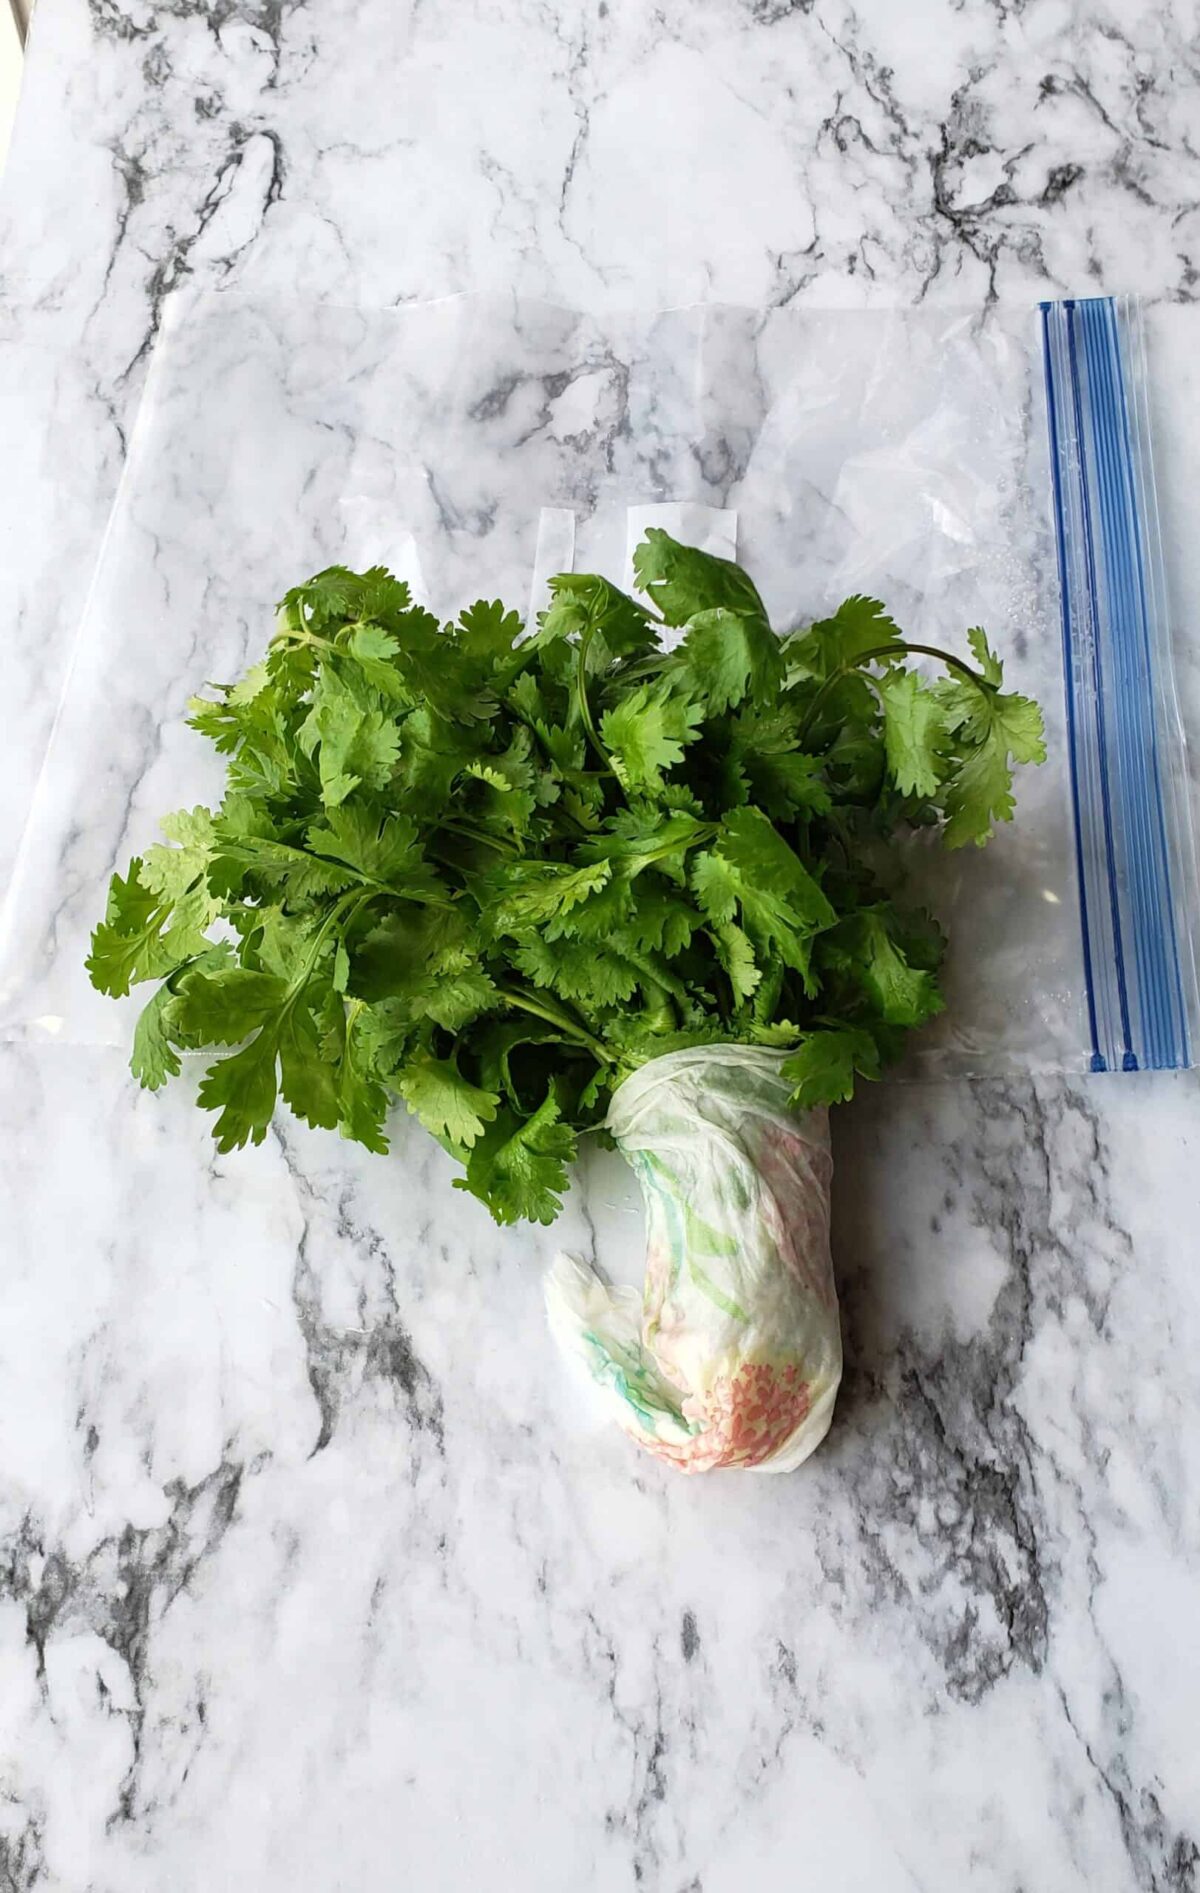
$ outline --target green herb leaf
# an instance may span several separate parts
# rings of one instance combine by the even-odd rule
[[[832,617],[815,623],[807,631],[792,634],[785,642],[785,659],[791,676],[823,680],[831,677],[841,668],[854,665],[869,651],[890,645],[901,638],[897,627],[880,602],[863,596],[853,596],[842,603]]]
[[[134,983],[165,976],[189,960],[204,952],[210,944],[203,931],[212,907],[207,891],[186,888],[173,905],[170,893],[153,891],[143,879],[144,861],[133,859],[125,877],[114,874],[110,886],[105,919],[94,931],[86,966],[94,987],[110,996],[123,997]]]
[[[323,801],[328,809],[338,806],[361,784],[377,790],[385,786],[400,753],[399,731],[381,707],[373,707],[343,681],[335,667],[329,666],[320,672],[307,718],[296,734],[303,753],[318,762]]]
[[[169,1077],[180,1075],[181,1064],[172,1039],[173,1017],[176,1001],[170,986],[164,982],[141,1011],[135,1027],[130,1063],[133,1074],[144,1088],[155,1090],[161,1088]]]
[[[185,974],[179,982],[174,1017],[189,1041],[199,1044],[238,1045],[284,1005],[289,989],[284,979],[271,973],[234,965],[211,972],[197,971]]]
[[[1041,709],[1029,697],[997,689],[1004,675],[981,630],[970,632],[971,647],[991,688],[985,690],[955,677],[940,684],[937,694],[946,726],[957,740],[956,766],[947,779],[944,799],[946,845],[953,848],[971,842],[981,846],[992,834],[994,820],[1010,820],[1014,810],[1011,763],[1041,763],[1045,758],[1044,731]]]
[[[681,648],[689,694],[712,715],[751,698],[756,703],[769,703],[783,682],[784,666],[781,644],[764,617],[757,613],[741,615],[723,608],[698,612],[689,619]]]
[[[472,1151],[464,1179],[456,1180],[456,1187],[468,1189],[487,1204],[495,1220],[502,1225],[525,1219],[549,1225],[557,1216],[568,1181],[567,1167],[576,1155],[576,1136],[561,1120],[560,1106],[552,1090],[538,1109],[522,1123],[513,1110],[503,1109]]]
[[[698,614],[721,610],[767,624],[767,615],[761,599],[748,573],[734,563],[676,541],[662,529],[651,527],[634,553],[634,571],[638,587],[649,595],[667,625],[677,627],[687,623]]]
[[[697,857],[692,880],[700,907],[719,928],[728,924],[739,910],[744,931],[765,957],[777,956],[799,973],[806,990],[811,990],[811,938],[836,922],[836,912],[811,873],[762,812],[746,807],[725,818],[713,850]]]
[[[427,1130],[458,1148],[469,1149],[483,1133],[484,1126],[495,1118],[499,1100],[496,1094],[477,1087],[464,1078],[452,1061],[422,1055],[403,1067],[396,1079],[396,1089]]]
[[[307,830],[307,848],[315,855],[343,862],[365,881],[381,886],[402,899],[422,901],[438,896],[439,882],[422,857],[417,823],[405,815],[385,814],[359,803],[347,803],[329,811],[324,820]]]
[[[781,1067],[783,1077],[794,1086],[792,1102],[796,1109],[805,1110],[847,1101],[852,1095],[856,1072],[870,1078],[878,1075],[879,1057],[874,1039],[865,1031],[851,1027],[828,1027],[809,1031]]]
[[[862,910],[843,921],[822,945],[823,960],[852,977],[869,1001],[873,1013],[886,1024],[910,1028],[919,1025],[942,1010],[944,1002],[934,972],[909,960],[904,945],[891,930],[887,909]]]
[[[261,1032],[241,1050],[209,1067],[199,1087],[198,1099],[202,1107],[220,1112],[213,1130],[218,1149],[225,1154],[248,1143],[261,1144],[265,1139],[277,1098],[277,1043],[271,1034]]]
[[[943,773],[947,738],[942,707],[936,695],[923,685],[915,671],[897,671],[880,679],[878,686],[884,709],[885,743],[889,769],[901,794],[928,796],[935,794]]]
[[[686,746],[696,739],[702,719],[702,708],[689,698],[676,694],[669,683],[638,688],[602,718],[601,735],[623,786],[632,791],[654,791],[662,788],[665,774],[681,761]]]

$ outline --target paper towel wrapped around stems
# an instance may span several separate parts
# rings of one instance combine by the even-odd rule
[[[827,1111],[796,1114],[788,1104],[790,1086],[781,1075],[785,1052],[728,1043],[687,1049],[655,1058],[624,1081],[614,1094],[606,1126],[640,1179],[647,1214],[645,1290],[609,1285],[580,1258],[559,1254],[546,1281],[551,1330],[601,1394],[613,1416],[641,1446],[685,1472],[727,1467],[776,1472],[794,1469],[810,1455],[828,1431],[842,1371],[841,1338],[829,1243],[831,1164]]]

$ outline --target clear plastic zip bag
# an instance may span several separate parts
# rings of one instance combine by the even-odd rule
[[[631,548],[649,523],[736,558],[751,571],[779,630],[823,616],[851,592],[881,597],[907,635],[963,652],[967,627],[983,623],[1005,659],[1009,684],[1038,698],[1046,713],[1048,762],[1020,775],[1018,819],[984,853],[911,850],[903,876],[947,926],[946,1008],[907,1064],[916,1072],[1121,1069],[1190,1064],[1197,1031],[1195,880],[1181,724],[1175,702],[1164,569],[1149,447],[1150,366],[1137,306],[1108,299],[976,314],[697,308],[650,315],[595,315],[470,297],[388,311],[265,303],[215,293],[176,301],[165,323],[4,912],[0,944],[0,1026],[10,1035],[127,1043],[132,1014],[90,990],[83,963],[111,871],[154,838],[159,813],[219,795],[220,763],[185,725],[187,699],[209,681],[231,681],[262,653],[282,590],[328,563],[389,564],[442,614],[484,593],[534,615],[555,570],[598,570],[629,583]]]

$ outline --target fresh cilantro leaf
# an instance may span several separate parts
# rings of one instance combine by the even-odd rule
[[[514,948],[512,958],[517,969],[538,985],[556,992],[563,998],[598,1006],[618,1004],[629,999],[637,989],[642,976],[638,965],[620,950],[619,943],[603,946],[591,941],[560,940],[551,942],[541,937],[535,937]]]
[[[683,953],[700,923],[700,916],[691,904],[664,888],[648,887],[644,882],[633,891],[629,911],[621,915],[620,930],[640,950],[666,954],[669,959],[674,959]]]
[[[327,812],[324,820],[307,830],[307,847],[316,855],[343,862],[365,880],[392,891],[398,898],[421,901],[437,895],[440,883],[423,860],[417,823],[405,815],[384,813],[359,803],[345,803]]]
[[[160,824],[163,832],[175,846],[154,845],[147,850],[140,875],[143,885],[175,903],[186,897],[205,876],[213,850],[213,821],[208,809],[196,808],[190,811],[178,811],[163,818]]]
[[[344,647],[361,672],[366,682],[383,695],[400,703],[409,702],[410,694],[396,660],[400,653],[400,645],[396,637],[380,625],[368,623],[356,627]]]
[[[895,644],[902,635],[880,601],[857,595],[844,601],[830,618],[819,621],[804,631],[793,633],[785,642],[784,652],[789,678],[828,679],[842,667],[856,665],[868,652]]]
[[[354,614],[358,619],[376,623],[391,630],[407,618],[412,609],[412,600],[408,585],[395,577],[386,568],[377,566],[358,576],[358,584],[354,605]]]
[[[319,911],[313,909],[297,913],[290,912],[279,906],[270,905],[246,910],[235,917],[244,931],[245,951],[256,967],[275,974],[290,984],[300,974],[311,957],[314,938],[320,925]]]
[[[997,687],[1003,682],[1003,668],[1001,662],[992,651],[985,632],[981,627],[973,627],[967,633],[968,643],[977,665],[986,682]]]
[[[171,955],[162,952],[162,926],[168,911],[157,895],[141,882],[142,860],[134,857],[124,878],[116,873],[111,879],[104,921],[95,928],[86,967],[94,987],[115,998],[127,994],[133,981],[159,976],[172,969]]]
[[[344,939],[339,938],[335,947],[332,978],[332,985],[335,992],[343,996],[347,993],[350,974],[349,954]]]
[[[353,615],[362,592],[363,578],[344,567],[335,566],[326,569],[287,593],[280,608],[282,612],[296,608],[310,628],[319,632]]]
[[[602,717],[601,735],[623,786],[632,791],[660,789],[665,774],[683,759],[684,747],[696,739],[702,719],[702,707],[686,696],[678,695],[668,683],[638,688]]]
[[[1039,764],[1045,760],[1044,724],[1040,706],[1024,695],[997,693],[990,701],[986,740],[1002,750],[1018,764]]]
[[[305,902],[320,896],[340,893],[353,884],[354,874],[299,847],[268,836],[227,836],[225,822],[219,819],[212,867],[209,872],[210,884],[229,894],[247,893],[247,876],[259,885],[251,891],[258,894],[262,888],[279,890],[292,904]]]
[[[427,990],[413,998],[414,1009],[448,1032],[457,1033],[482,1015],[492,1011],[502,1004],[494,981],[482,970],[469,967],[459,972],[429,979]]]
[[[557,1217],[568,1181],[567,1166],[576,1155],[575,1131],[560,1121],[560,1107],[552,1090],[538,1109],[524,1123],[506,1107],[472,1149],[465,1178],[456,1180],[455,1187],[468,1189],[487,1204],[495,1220],[502,1225],[525,1219],[549,1225]]]
[[[796,1047],[804,1035],[800,1028],[787,1018],[763,1024],[752,1018],[749,1025],[749,1033],[754,1043],[774,1049],[786,1049]]]
[[[606,942],[628,925],[635,914],[635,894],[628,876],[622,871],[613,872],[610,862],[601,862],[579,871],[601,876],[594,891],[568,909],[562,909],[545,919],[542,930],[548,942],[568,937],[584,940]],[[636,905],[640,905],[641,890],[638,890]]]
[[[446,812],[464,768],[477,752],[478,744],[475,735],[448,719],[427,703],[407,715],[397,727],[399,755],[391,792],[409,816],[426,822]]]
[[[631,879],[650,866],[680,882],[685,879],[688,851],[710,837],[714,830],[691,814],[681,811],[664,811],[655,805],[631,807],[617,812],[608,820],[605,832],[589,838],[579,850],[584,859],[606,860],[618,864]]]
[[[387,913],[349,943],[350,970],[348,992],[373,1002],[385,998],[394,998],[410,1003],[471,966],[480,943],[472,939],[467,918],[459,909],[415,908],[405,905]]]
[[[495,871],[489,878],[491,897],[483,909],[483,923],[490,935],[519,937],[530,930],[569,916],[571,912],[609,882],[612,871],[609,861],[602,860],[574,868],[566,864],[522,860]]]
[[[761,981],[761,974],[756,964],[752,945],[746,934],[732,920],[714,925],[712,935],[719,960],[729,978],[736,1000],[740,1002],[750,998]]]
[[[197,920],[209,910],[207,893],[197,900],[191,888],[182,895],[178,913],[167,895],[154,892],[142,879],[144,863],[135,857],[124,879],[117,873],[112,877],[104,921],[94,930],[86,966],[94,987],[112,997],[124,996],[133,983],[166,976],[188,960],[205,951],[210,944]]]
[[[513,733],[512,740],[503,752],[487,752],[479,755],[467,765],[467,774],[487,784],[502,795],[532,789],[536,774],[531,758],[531,738],[527,729],[519,726]]]
[[[387,614],[388,624],[355,624],[337,650],[341,672],[351,690],[367,685],[389,700],[393,714],[407,706],[428,703],[447,719],[471,722],[488,713],[487,699],[478,689],[486,666],[464,662],[467,655],[460,642],[443,634],[436,618],[422,607],[412,606]]]
[[[422,1054],[403,1066],[395,1079],[396,1088],[410,1109],[435,1137],[443,1138],[456,1148],[469,1149],[483,1133],[485,1125],[495,1118],[499,1102],[497,1095],[472,1084],[461,1075],[453,1061]]]
[[[198,1044],[238,1045],[282,1007],[289,991],[287,982],[277,975],[235,965],[209,972],[195,971],[184,974],[178,983],[174,1018],[189,1040]]]
[[[756,703],[769,703],[782,685],[784,665],[780,641],[765,619],[757,612],[745,615],[721,608],[697,612],[689,619],[681,647],[689,694],[714,715],[749,698]]]
[[[230,756],[228,779],[231,792],[243,791],[251,797],[279,797],[289,793],[302,766],[307,773],[307,761],[297,753],[291,723],[292,713],[310,680],[290,672],[281,677],[278,662],[269,662],[271,688],[255,688],[249,697],[239,698],[238,686],[226,687],[217,701],[195,697],[190,704],[189,726],[210,739],[219,752]]]
[[[972,843],[982,845],[992,836],[994,820],[1010,821],[1015,807],[1012,791],[1012,778],[1006,748],[998,741],[987,741],[966,751],[947,785],[945,797],[946,820],[945,837],[947,846],[953,848]]]
[[[359,1002],[355,1017],[355,1030],[359,1042],[358,1055],[366,1068],[373,1072],[389,1094],[394,1075],[413,1050],[422,1033],[402,1002],[385,999],[370,1005]]]
[[[673,1025],[664,1018],[646,1011],[617,1014],[609,1028],[610,1041],[630,1067],[635,1067],[661,1055],[706,1044],[714,1045],[730,1041],[730,1026],[716,1013],[705,1015],[698,1008],[689,1013],[686,1025]]]
[[[518,725],[507,748],[503,752],[483,751],[466,765],[465,774],[483,787],[472,791],[471,814],[485,828],[511,837],[524,835],[538,804],[539,775],[532,757],[532,736],[526,727]]]
[[[600,576],[571,573],[558,575],[550,580],[552,605],[540,615],[536,641],[541,647],[551,647],[568,639],[580,640],[587,634],[589,644],[588,655],[592,672],[599,672],[617,659],[644,654],[655,647],[658,638],[655,626],[641,605]]]
[[[956,679],[939,687],[939,699],[948,729],[955,734],[959,746],[955,765],[948,776],[944,796],[946,845],[952,848],[971,842],[982,846],[992,834],[994,820],[1010,820],[1014,810],[1011,763],[1041,763],[1045,758],[1044,730],[1041,709],[1028,697],[995,689],[984,690]],[[975,648],[991,677],[1001,670],[980,635]]]
[[[246,733],[245,723],[231,691],[227,687],[217,700],[197,696],[189,700],[187,725],[211,741],[219,753],[230,754],[235,753],[243,741]]]
[[[336,1085],[337,1117],[343,1136],[360,1143],[375,1154],[386,1154],[389,1147],[383,1128],[388,1106],[388,1094],[377,1073],[375,1063],[377,1043],[368,1009],[360,1004],[353,1004],[340,1021],[340,1032],[335,1030],[333,1044],[336,1057]]]
[[[181,1063],[172,1038],[176,1000],[170,985],[164,981],[141,1011],[135,1026],[130,1064],[133,1074],[144,1088],[156,1090],[162,1087],[169,1077],[180,1075]]]
[[[746,572],[734,563],[676,541],[661,528],[651,528],[634,552],[633,563],[637,586],[649,596],[669,627],[685,625],[699,613],[722,611],[754,619],[766,627],[767,615],[758,591]]]
[[[729,724],[728,756],[739,789],[728,797],[727,807],[752,802],[775,820],[786,820],[794,814],[818,815],[827,813],[833,804],[825,757],[806,752],[802,745],[804,713],[795,703],[785,702],[765,710],[742,710]]]
[[[272,678],[271,668],[265,660],[250,667],[240,680],[228,689],[228,703],[241,706],[253,703],[269,688]]]
[[[261,1032],[240,1050],[209,1067],[200,1085],[197,1099],[203,1108],[219,1111],[214,1133],[218,1149],[224,1154],[249,1143],[262,1144],[274,1111],[278,1090],[276,1041],[271,1033]]]
[[[723,856],[715,852],[706,852],[697,856],[692,871],[692,885],[701,909],[715,926],[722,927],[731,923],[738,909],[741,886],[739,874]]]
[[[340,1107],[337,1069],[327,1056],[329,1033],[341,1017],[341,1004],[331,1004],[318,1015],[319,992],[311,987],[289,1002],[277,1021],[276,1041],[279,1053],[281,1095],[295,1115],[314,1128],[332,1129],[339,1123]]]
[[[506,609],[500,601],[487,602],[482,600],[462,611],[459,621],[463,632],[462,647],[465,654],[473,660],[492,665],[509,656],[523,631],[523,621],[517,612]]]
[[[752,941],[767,956],[777,956],[799,973],[806,986],[810,981],[812,937],[835,923],[836,913],[813,875],[766,817],[758,809],[740,809],[725,818],[712,851],[697,857],[692,880],[700,907],[718,927],[727,925],[740,909],[742,925]]]
[[[865,909],[845,919],[822,944],[822,958],[857,983],[869,1001],[873,1012],[886,1024],[907,1027],[917,1026],[940,1011],[944,1002],[933,970],[910,962],[902,942],[893,936],[885,909]]]
[[[314,689],[312,706],[296,737],[304,754],[318,761],[323,800],[330,809],[344,801],[360,783],[377,790],[385,786],[400,754],[399,730],[382,709],[365,704],[361,695],[344,683],[332,665],[322,671]]]
[[[807,1033],[781,1067],[783,1077],[793,1085],[792,1102],[794,1108],[802,1111],[846,1101],[852,1095],[856,1071],[869,1078],[878,1076],[879,1058],[875,1041],[868,1032],[854,1027],[842,1026],[815,1029]]]
[[[884,709],[885,743],[889,768],[898,789],[905,795],[933,796],[943,775],[947,736],[942,707],[937,696],[923,684],[915,671],[897,671],[882,676],[877,685]]]

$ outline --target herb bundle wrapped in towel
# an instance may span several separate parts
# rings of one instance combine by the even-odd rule
[[[727,1465],[783,1472],[797,1466],[819,1444],[830,1424],[843,1362],[829,1243],[830,1158],[827,1113],[823,1106],[798,1115],[791,1107],[792,1083],[781,1074],[786,1054],[743,1043],[691,1048],[658,1056],[621,1084],[610,1107],[608,1129],[640,1179],[647,1209],[645,1292],[607,1286],[582,1261],[560,1254],[547,1281],[547,1299],[553,1331],[604,1394],[617,1421],[656,1456],[689,1472]]]
[[[751,579],[738,567],[651,531],[634,560],[647,608],[596,576],[561,574],[533,636],[501,604],[480,602],[443,626],[384,571],[328,570],[286,596],[266,657],[239,682],[193,704],[192,724],[229,758],[223,802],[166,817],[166,837],[114,879],[88,964],[95,985],[114,996],[156,982],[134,1034],[133,1071],[149,1087],[181,1071],[180,1052],[226,1046],[199,1085],[222,1151],[263,1140],[279,1096],[301,1117],[386,1153],[388,1106],[399,1097],[462,1167],[457,1181],[504,1223],[554,1220],[581,1135],[611,1136],[636,1167],[646,1197],[650,1236],[644,1304],[560,1260],[548,1291],[553,1321],[638,1440],[677,1465],[787,1467],[804,1458],[828,1427],[841,1364],[828,1246],[829,1155],[825,1110],[898,1054],[907,1032],[940,1010],[941,931],[900,897],[905,831],[937,828],[949,847],[982,842],[1012,813],[1011,762],[1041,760],[1041,716],[1032,701],[1003,691],[1001,667],[980,630],[968,633],[972,662],[905,639],[877,602],[853,597],[829,619],[776,636]],[[946,674],[930,682],[909,663],[915,653],[942,660]]]

